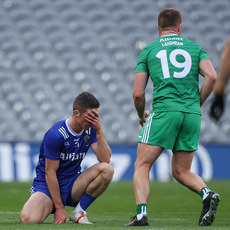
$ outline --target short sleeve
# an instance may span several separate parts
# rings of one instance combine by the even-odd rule
[[[136,74],[138,72],[144,72],[149,73],[147,63],[147,54],[146,49],[143,49],[138,59],[136,67],[136,72],[135,70]]]
[[[200,53],[200,61],[207,59],[209,59],[209,58],[206,52],[203,48],[201,48]]]
[[[91,142],[92,145],[93,143],[97,142],[96,131],[92,128]]]
[[[63,138],[61,136],[59,137],[53,133],[52,132],[48,132],[45,137],[44,140],[44,154],[45,158],[47,158],[53,160],[60,160],[61,148],[63,144]]]

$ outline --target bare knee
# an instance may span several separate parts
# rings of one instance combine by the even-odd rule
[[[28,221],[28,217],[26,215],[23,211],[23,209],[20,213],[20,221],[22,224],[26,224]]]
[[[184,179],[189,172],[190,174],[190,170],[182,170],[178,168],[174,168],[176,167],[172,168],[172,174],[173,176],[178,182],[183,183]]]
[[[145,168],[144,164],[145,165],[143,162],[137,161],[136,161],[134,165],[135,170],[139,169],[140,168]]]
[[[35,215],[32,214],[34,213],[29,213],[23,210],[20,213],[20,222],[23,224],[38,224],[42,223],[42,221],[38,219],[39,218]]]
[[[181,177],[180,173],[181,172],[175,169],[172,169],[172,175],[178,182],[180,177]]]
[[[149,173],[150,170],[152,166],[153,165],[149,162],[137,160],[136,161],[134,165],[135,171],[141,170],[141,171]]]
[[[107,183],[111,182],[112,178],[113,178],[114,170],[111,164],[110,164],[103,162],[104,163],[100,163],[100,168],[99,166],[101,176],[102,176],[104,181],[109,182]]]
[[[48,215],[52,212],[53,208],[53,203],[51,199],[45,194],[41,192],[36,192],[32,195],[31,195],[27,202],[24,204],[23,208],[20,213],[20,220],[22,224],[39,224],[43,222]]]

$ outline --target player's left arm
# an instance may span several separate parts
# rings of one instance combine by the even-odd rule
[[[215,70],[210,60],[208,59],[203,59],[199,64],[199,71],[200,73],[205,79],[200,91],[200,105],[202,106],[205,101],[211,93],[213,91],[217,77],[216,71]]]
[[[100,121],[100,120],[98,112],[99,111],[93,110],[86,115],[86,120],[92,124],[96,132],[97,142],[94,143],[90,146],[96,155],[99,162],[103,162],[110,163],[111,151],[111,150],[105,138]]]

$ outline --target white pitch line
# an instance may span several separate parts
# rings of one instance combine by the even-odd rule
[[[148,218],[150,219],[158,221],[175,221],[173,220],[182,221],[186,220],[188,219],[180,218],[169,218],[171,219],[163,218]]]
[[[6,211],[0,211],[0,214],[13,214],[11,215],[15,214],[19,214],[20,212]]]

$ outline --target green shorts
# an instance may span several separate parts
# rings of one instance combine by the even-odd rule
[[[174,152],[181,150],[184,151],[194,151],[198,149],[198,145],[200,136],[200,128],[201,116],[198,114],[179,112],[157,112],[156,113],[152,112],[148,117],[142,129],[141,133],[138,138],[138,142],[147,144],[152,145],[160,146],[164,148],[170,149]]]

